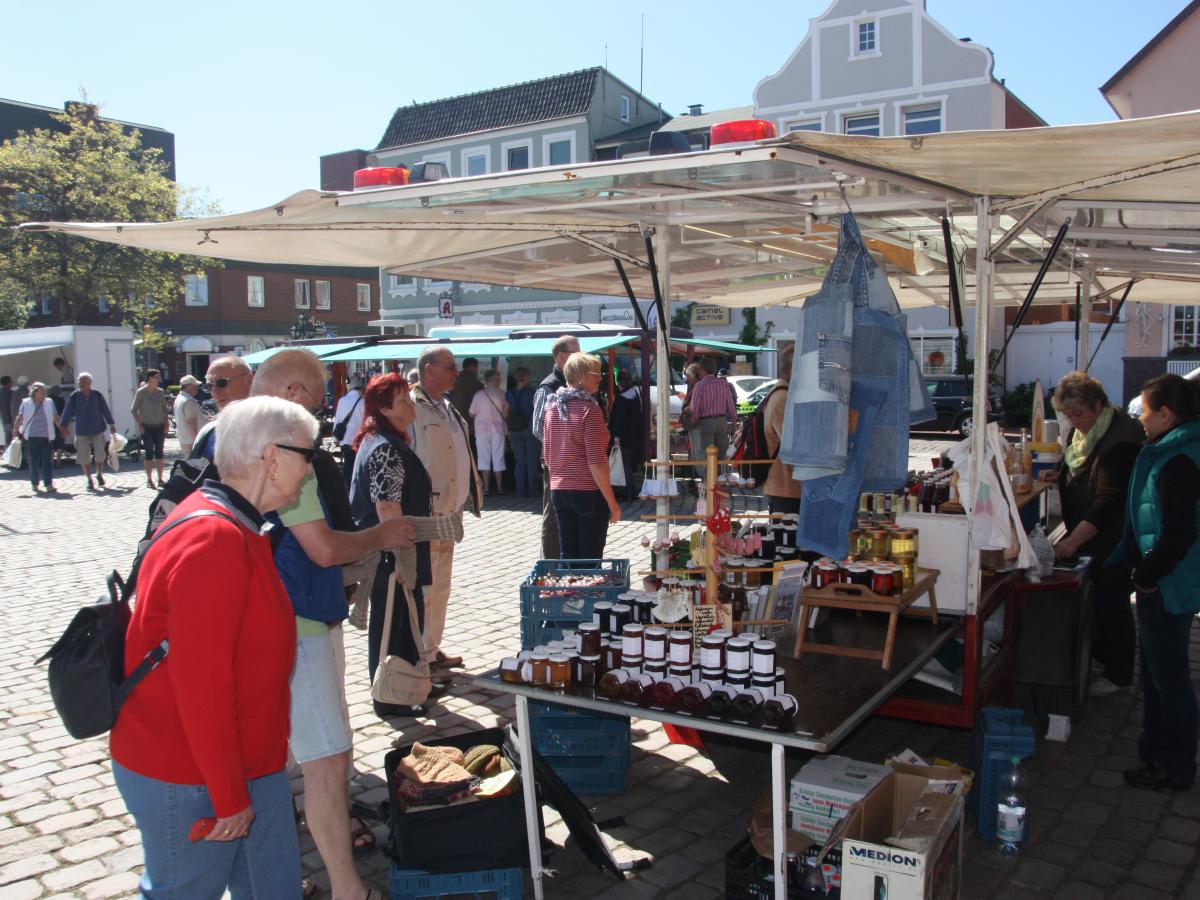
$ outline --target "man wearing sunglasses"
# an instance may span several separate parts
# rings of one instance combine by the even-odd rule
[[[230,403],[247,398],[250,394],[253,374],[249,365],[240,357],[233,355],[225,355],[211,361],[206,375],[205,384],[212,396],[218,412]]]
[[[275,562],[296,614],[297,650],[291,685],[291,721],[290,748],[304,775],[306,822],[331,880],[332,897],[361,898],[368,894],[354,863],[353,850],[373,846],[374,836],[361,820],[351,832],[348,783],[353,741],[345,695],[345,661],[343,623],[349,612],[341,567],[379,551],[412,546],[413,528],[405,519],[391,519],[359,532],[334,529],[331,514],[338,490],[344,504],[346,488],[335,465],[317,465],[301,485],[298,501],[277,511],[278,521],[287,529],[275,552]],[[253,377],[251,395],[273,396],[294,402],[314,413],[324,404],[326,372],[316,355],[305,349],[286,349],[265,360]]]

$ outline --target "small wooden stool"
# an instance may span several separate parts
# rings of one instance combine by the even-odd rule
[[[928,594],[931,620],[936,626],[938,619],[935,586],[940,571],[935,569],[918,569],[915,584],[900,595],[879,595],[862,585],[843,583],[831,584],[819,589],[805,589],[801,596],[801,608],[793,656],[799,659],[805,650],[832,655],[881,660],[884,671],[890,671],[898,618],[921,596]],[[812,641],[807,639],[808,626],[813,609],[820,607],[850,609],[860,612],[887,613],[889,620],[884,648],[880,650]]]

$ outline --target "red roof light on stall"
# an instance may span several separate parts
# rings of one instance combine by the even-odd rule
[[[732,143],[741,143],[767,139],[776,137],[776,129],[774,123],[766,120],[758,119],[746,119],[719,123],[711,127],[710,146]]]
[[[355,190],[366,187],[408,185],[409,169],[402,167],[371,167],[355,170],[353,178],[353,186]]]

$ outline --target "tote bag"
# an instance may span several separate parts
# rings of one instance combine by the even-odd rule
[[[411,628],[418,653],[418,663],[414,665],[402,657],[388,653],[397,584],[394,572],[389,578],[387,604],[379,654],[379,663],[371,687],[372,698],[379,703],[414,706],[419,705],[427,699],[432,687],[428,663],[423,659],[424,649],[415,602],[407,586],[401,585],[407,604]]]
[[[614,445],[610,451],[608,459],[611,486],[616,487],[626,487],[626,481],[621,448]]]

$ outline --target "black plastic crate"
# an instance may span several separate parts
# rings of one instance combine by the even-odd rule
[[[774,900],[774,878],[771,860],[760,856],[753,846],[749,837],[745,837],[726,853],[725,860],[725,897],[729,900]],[[840,889],[834,888],[828,893],[807,891],[801,885],[789,882],[787,893],[789,900],[837,900],[840,896]],[[834,848],[826,858],[826,862],[840,866],[840,849]],[[818,849],[814,846],[808,856],[814,857]]]

